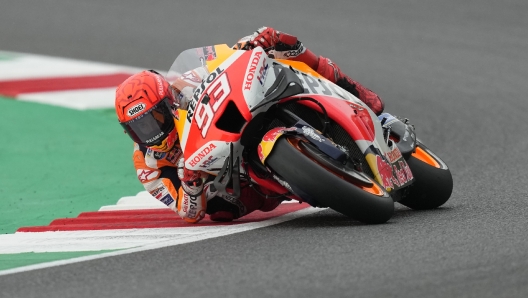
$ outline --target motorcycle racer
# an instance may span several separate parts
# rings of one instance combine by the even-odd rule
[[[184,162],[175,126],[175,121],[178,116],[177,111],[182,93],[178,90],[190,91],[199,82],[198,77],[200,73],[193,71],[176,80],[176,84],[182,89],[177,89],[169,84],[162,75],[152,70],[145,70],[130,77],[118,86],[116,93],[115,106],[118,119],[125,131],[135,143],[133,157],[134,166],[139,180],[150,194],[176,212],[187,222],[195,223],[203,219],[206,213],[210,215],[211,220],[218,221],[228,221],[238,218],[255,210],[270,211],[277,207],[281,200],[274,198],[266,198],[261,196],[251,187],[242,188],[240,199],[236,200],[228,196],[223,197],[217,196],[212,181],[207,180],[207,175],[201,172],[189,170],[183,167]]]
[[[239,218],[256,210],[271,211],[281,203],[282,199],[274,194],[261,189],[257,191],[251,187],[242,187],[239,199],[219,194],[214,188],[211,178],[206,173],[185,169],[182,151],[179,143],[174,120],[178,118],[177,108],[183,108],[193,95],[193,91],[209,73],[204,66],[184,73],[171,86],[162,75],[152,70],[146,70],[133,75],[120,84],[116,90],[115,107],[119,122],[134,142],[133,162],[139,180],[150,194],[173,210],[189,223],[197,223],[208,213],[212,221],[229,221]],[[290,59],[303,62],[329,80],[337,84],[363,101],[378,115],[383,111],[384,105],[377,95],[342,73],[339,67],[328,58],[316,55],[305,47],[296,37],[269,27],[262,27],[253,34],[240,39],[232,48],[248,50],[260,45],[271,56],[278,59]]]

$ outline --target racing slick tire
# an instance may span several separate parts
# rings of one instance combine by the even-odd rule
[[[398,202],[412,209],[419,210],[434,209],[444,204],[450,198],[453,187],[453,181],[451,173],[445,162],[424,145],[419,142],[415,152],[409,158],[407,162],[413,174],[415,181],[409,187],[406,195]]]
[[[354,184],[337,173],[326,168],[308,155],[289,137],[281,137],[277,141],[266,161],[267,165],[294,189],[300,190],[299,194],[302,198],[302,193],[316,200],[319,205],[330,208],[354,219],[367,224],[378,224],[387,222],[392,216],[394,212],[394,201],[384,188],[371,178],[369,187]],[[321,152],[320,156],[331,159]]]

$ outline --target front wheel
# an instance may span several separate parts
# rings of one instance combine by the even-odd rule
[[[271,153],[266,160],[267,165],[272,169],[294,188],[320,203],[320,205],[328,207],[345,215],[365,223],[374,224],[384,223],[390,219],[394,212],[394,203],[390,195],[376,182],[372,179],[366,183],[360,181],[354,184],[346,174],[338,169],[327,166],[333,161],[321,152],[318,156],[313,156],[313,153],[303,149],[303,142],[296,138],[290,137],[281,137],[275,144]],[[327,158],[326,162],[321,162],[321,158]]]
[[[453,187],[453,180],[449,169],[445,163],[440,158],[424,145],[419,142],[417,145],[416,150],[407,161],[415,179],[414,183],[409,186],[407,194],[398,202],[403,205],[416,210],[423,210],[436,208],[444,204],[450,198]]]

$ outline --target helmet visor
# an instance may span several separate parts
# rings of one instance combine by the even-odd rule
[[[121,124],[127,133],[136,143],[148,146],[153,146],[160,145],[163,141],[175,127],[172,110],[169,103],[169,98],[165,98],[150,110],[136,118],[130,121]]]

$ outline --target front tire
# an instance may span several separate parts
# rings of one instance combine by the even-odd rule
[[[267,165],[271,168],[286,181],[295,188],[315,199],[323,206],[325,206],[364,223],[373,224],[383,223],[389,220],[392,216],[394,212],[394,204],[390,195],[371,178],[372,188],[377,190],[373,193],[369,192],[328,170],[312,159],[305,155],[299,147],[287,137],[281,137],[275,144],[271,153],[266,160]]]
[[[416,210],[434,209],[444,204],[450,198],[453,187],[453,180],[449,169],[445,163],[435,154],[424,145],[419,142],[416,150],[407,161],[415,179],[414,183],[408,187],[408,193],[398,202],[403,205]]]

